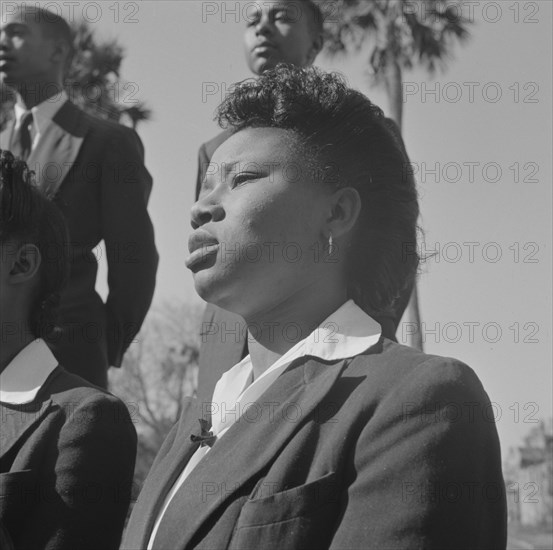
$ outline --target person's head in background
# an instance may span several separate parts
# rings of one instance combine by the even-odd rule
[[[266,70],[274,68],[278,63],[286,63],[301,67],[306,67],[312,65],[323,46],[323,16],[318,6],[311,0],[266,0],[253,3],[251,8],[247,12],[246,30],[244,36],[244,40],[246,59],[250,69],[256,76]]]
[[[64,19],[56,14],[29,4],[13,5],[3,11],[0,23],[0,81],[17,92],[22,102],[29,108],[34,106],[63,89],[63,78],[73,54],[72,35],[69,25]]]
[[[61,292],[68,277],[69,261],[67,252],[68,234],[62,212],[33,184],[33,173],[28,170],[26,163],[15,158],[10,152],[0,150],[0,326],[2,342],[0,354],[0,372],[16,354],[35,338],[49,336],[56,330],[55,313]]]

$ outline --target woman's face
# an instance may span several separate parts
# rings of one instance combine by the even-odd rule
[[[193,273],[196,290],[203,299],[246,317],[264,311],[294,297],[324,274],[325,221],[329,218],[331,194],[319,183],[312,181],[308,164],[299,152],[298,142],[294,132],[272,128],[249,128],[236,133],[219,147],[212,158],[201,195],[191,212],[192,224],[195,229],[189,241],[190,255],[185,263]]]

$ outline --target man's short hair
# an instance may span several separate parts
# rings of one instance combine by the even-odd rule
[[[53,39],[61,40],[67,44],[68,48],[68,61],[73,57],[73,33],[67,21],[62,17],[55,13],[37,6],[23,4],[18,6],[19,13],[22,15],[25,22],[32,22],[38,24],[46,37]]]
[[[306,9],[310,16],[310,23],[311,29],[315,35],[319,35],[323,33],[324,19],[323,13],[318,5],[312,0],[298,0]]]

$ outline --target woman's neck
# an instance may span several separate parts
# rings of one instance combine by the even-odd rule
[[[254,379],[256,379],[296,344],[307,337],[321,323],[347,300],[347,294],[345,288],[337,291],[323,291],[315,286],[308,289],[304,289],[279,303],[245,319],[248,326],[248,345],[253,368]]]

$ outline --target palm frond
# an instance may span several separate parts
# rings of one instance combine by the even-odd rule
[[[461,2],[452,0],[419,0],[407,2],[400,0],[338,0],[335,4],[334,18],[327,22],[325,30],[328,41],[325,46],[325,52],[331,56],[350,51],[358,52],[366,49],[371,72],[376,78],[387,61],[392,59],[405,69],[410,69],[416,65],[421,65],[431,72],[439,68],[444,69],[456,43],[464,43],[470,36],[468,28],[472,22],[462,15]]]

